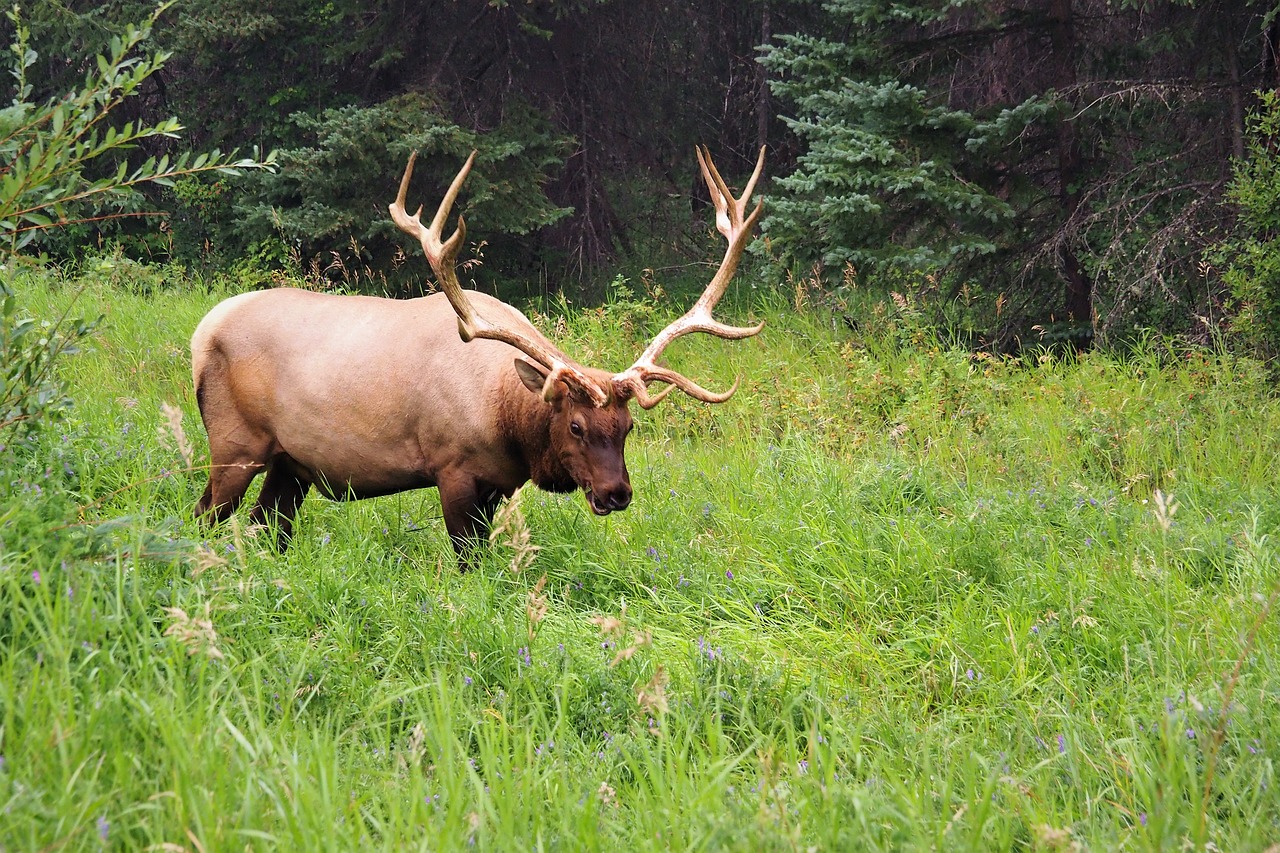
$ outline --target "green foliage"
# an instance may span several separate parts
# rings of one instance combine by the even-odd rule
[[[1214,262],[1221,267],[1223,278],[1237,304],[1232,326],[1243,342],[1265,358],[1272,359],[1280,355],[1280,158],[1275,141],[1280,138],[1280,95],[1272,91],[1258,92],[1259,104],[1250,115],[1248,126],[1248,153],[1245,160],[1236,164],[1226,199],[1236,207],[1237,220],[1232,234],[1211,253]]]
[[[415,281],[422,280],[421,248],[399,233],[386,214],[411,151],[421,152],[408,203],[434,209],[443,190],[472,149],[481,151],[464,190],[468,236],[477,243],[494,234],[523,235],[560,219],[570,211],[554,206],[542,192],[552,169],[558,168],[565,144],[533,110],[513,110],[506,123],[486,134],[469,131],[447,119],[433,102],[421,94],[405,94],[371,106],[326,109],[319,117],[297,112],[293,118],[301,132],[313,141],[310,146],[279,151],[280,173],[256,176],[254,195],[237,206],[234,235],[242,242],[276,232],[305,259],[342,252],[353,240],[376,266],[389,268],[397,248],[403,248],[412,261],[409,268]]]
[[[764,52],[762,62],[777,76],[769,81],[773,92],[788,103],[787,124],[805,146],[796,171],[774,182],[781,191],[770,198],[769,214],[762,227],[773,249],[792,270],[819,263],[827,270],[841,270],[850,263],[862,274],[880,270],[935,270],[998,251],[1004,234],[1014,223],[1015,207],[991,191],[994,164],[1008,145],[1047,114],[1049,103],[1039,97],[996,111],[986,118],[941,104],[942,99],[919,85],[903,81],[892,67],[877,27],[902,24],[875,0],[842,0],[824,5],[838,36],[786,35]],[[932,18],[945,12],[911,6],[905,9]]]
[[[268,167],[273,159],[243,159],[217,152],[152,155],[131,164],[126,154],[160,138],[175,138],[183,128],[175,118],[150,123],[118,119],[123,104],[138,94],[143,83],[161,69],[170,56],[162,51],[145,58],[134,55],[149,37],[156,20],[171,4],[160,4],[149,19],[138,25],[129,25],[111,39],[109,52],[98,56],[96,65],[78,89],[42,103],[31,102],[32,85],[27,76],[38,57],[29,45],[30,35],[16,8],[6,13],[17,32],[10,49],[16,92],[10,105],[0,110],[0,238],[15,252],[54,229],[153,214],[138,210],[144,200],[139,191],[145,185],[169,185],[178,178],[209,172],[239,174],[241,169]]]

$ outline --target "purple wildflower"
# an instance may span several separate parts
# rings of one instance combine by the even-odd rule
[[[1188,727],[1185,732],[1187,739],[1195,739],[1196,733],[1193,728]]]
[[[975,677],[974,669],[970,668],[966,670],[966,676],[968,680],[973,681]]]
[[[734,580],[734,575],[731,569],[726,569],[726,578],[730,580]]]
[[[101,843],[106,844],[108,840],[110,829],[110,824],[107,820],[104,815],[100,815],[96,821],[97,832],[100,839]]]
[[[464,686],[469,686],[473,683],[473,679],[468,675],[464,675]]]
[[[1139,814],[1139,821],[1144,828],[1147,824],[1147,815],[1144,811]]]
[[[33,583],[37,584],[37,585],[41,583],[41,574],[39,570],[35,568],[31,574]]]
[[[1066,742],[1064,734],[1058,734],[1057,738],[1058,748],[1060,754],[1065,754],[1066,750]]]

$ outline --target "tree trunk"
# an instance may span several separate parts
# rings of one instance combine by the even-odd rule
[[[756,101],[757,141],[756,149],[767,145],[772,115],[770,92],[768,84],[767,71],[763,64],[757,63],[758,73],[758,85]],[[770,4],[769,0],[763,0],[761,12],[760,45],[768,44],[772,36],[772,26]]]
[[[1058,243],[1058,260],[1066,280],[1065,311],[1068,321],[1093,324],[1092,284],[1070,242],[1071,224],[1079,207],[1079,183],[1083,165],[1073,118],[1065,115],[1058,119],[1056,130],[1056,152],[1058,164],[1058,197],[1064,223],[1065,238]],[[1069,105],[1073,99],[1077,80],[1075,61],[1077,52],[1075,18],[1071,0],[1049,0],[1048,12],[1051,56],[1052,84]]]

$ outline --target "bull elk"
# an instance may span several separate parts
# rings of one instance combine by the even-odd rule
[[[732,278],[762,208],[759,202],[748,215],[746,205],[764,165],[764,148],[742,195],[735,199],[704,148],[697,158],[716,210],[716,227],[729,243],[719,268],[694,307],[659,333],[629,368],[614,374],[575,363],[540,333],[519,310],[481,292],[462,290],[454,271],[466,229],[461,215],[452,236],[442,241],[444,223],[474,160],[474,151],[455,177],[427,228],[404,208],[416,154],[410,156],[390,213],[398,228],[419,240],[442,291],[409,301],[282,288],[246,293],[223,300],[202,319],[191,338],[195,393],[208,436],[211,460],[209,482],[195,509],[201,520],[224,521],[235,511],[256,474],[267,473],[250,520],[275,524],[280,548],[287,548],[294,516],[312,484],[330,499],[359,499],[433,486],[439,489],[445,525],[464,568],[473,542],[486,533],[497,504],[527,481],[554,493],[581,489],[592,512],[600,516],[626,508],[633,498],[623,448],[631,428],[630,399],[649,410],[674,388],[707,403],[725,402],[738,386],[717,394],[657,362],[675,339],[697,331],[732,340],[755,336],[763,326],[731,327],[710,315]],[[651,382],[667,386],[651,395]]]

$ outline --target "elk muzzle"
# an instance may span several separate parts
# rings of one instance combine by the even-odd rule
[[[586,499],[593,513],[602,516],[607,515],[614,511],[625,510],[630,504],[632,497],[632,488],[625,477],[621,480],[604,488],[594,487],[585,490]]]

